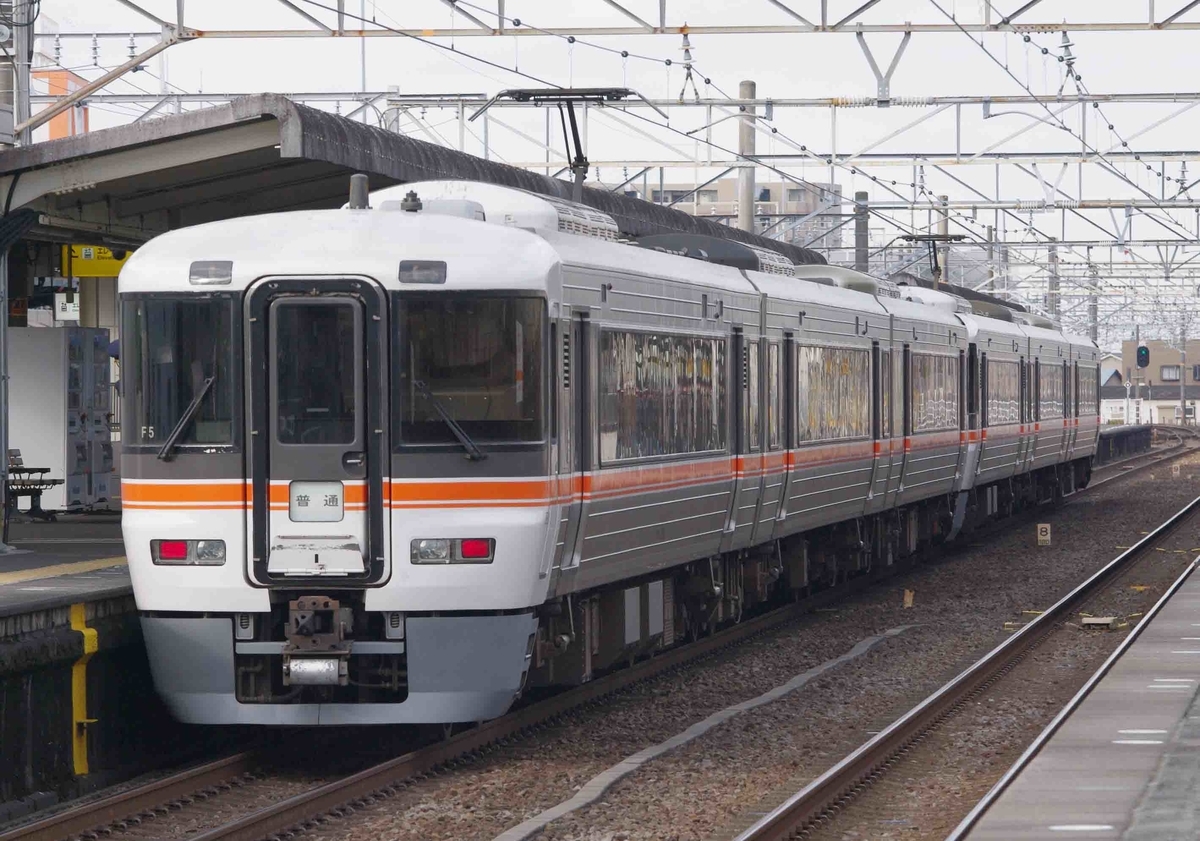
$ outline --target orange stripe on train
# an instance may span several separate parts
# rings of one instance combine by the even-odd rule
[[[138,507],[138,503],[245,503],[247,499],[247,484],[241,481],[218,483],[157,483],[125,479],[121,481],[122,500],[124,507]]]

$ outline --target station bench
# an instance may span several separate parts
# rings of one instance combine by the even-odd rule
[[[51,478],[47,476],[50,468],[25,466],[19,449],[9,449],[8,454],[8,474],[6,486],[6,502],[3,523],[3,542],[7,543],[9,538],[9,526],[13,514],[22,513],[32,518],[50,522],[57,521],[55,513],[43,510],[41,506],[41,496],[44,491],[64,483],[64,479]],[[24,512],[18,512],[17,503],[20,496],[30,496],[30,508]]]

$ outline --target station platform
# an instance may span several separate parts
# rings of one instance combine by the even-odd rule
[[[57,522],[14,522],[9,533],[10,552],[0,555],[0,697],[5,705],[0,727],[0,822],[24,815],[59,798],[76,796],[122,778],[120,770],[137,764],[145,722],[165,720],[150,682],[121,536],[119,512],[95,514],[60,514]]]
[[[1200,596],[1200,573],[1194,563],[1187,578],[1117,661],[968,833],[967,841],[1023,841],[1037,839],[1119,839],[1123,841],[1169,841],[1200,838]]]
[[[10,545],[15,551],[0,556],[0,619],[82,602],[126,596],[131,593],[120,530],[120,514],[61,515],[56,523],[13,523],[10,532]],[[8,635],[0,632],[0,641]]]

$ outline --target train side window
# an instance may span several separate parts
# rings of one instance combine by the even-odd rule
[[[1064,417],[1065,399],[1064,391],[1066,384],[1065,369],[1061,366],[1048,366],[1046,377],[1040,375],[1040,361],[1036,375],[1038,382],[1038,409],[1037,420],[1049,420],[1060,419]]]
[[[882,379],[880,374],[881,364],[881,354],[878,342],[872,342],[871,365],[873,386],[872,393],[872,438],[879,440],[882,436],[882,413],[880,384]]]
[[[1079,367],[1076,362],[1076,378],[1078,384],[1076,398],[1077,411],[1076,416],[1094,416],[1099,414],[1099,408],[1097,402],[1099,383],[1099,368]]]
[[[871,406],[870,353],[865,349],[799,345],[797,354],[796,401],[796,434],[798,443],[831,440],[869,437],[871,433]]]
[[[725,450],[729,414],[726,397],[726,340],[721,338],[681,336],[605,329],[600,335],[599,434],[601,464],[624,460]]]
[[[1072,410],[1071,415],[1078,418],[1080,409],[1080,375],[1078,361],[1072,363],[1071,375],[1073,379],[1072,396]]]
[[[903,406],[903,433],[906,438],[912,434],[912,409],[911,386],[912,376],[911,372],[912,364],[912,353],[909,346],[905,345],[903,349],[902,382]]]
[[[959,357],[940,354],[914,353],[910,355],[910,383],[910,419],[912,432],[927,432],[959,428],[961,411],[959,361]]]
[[[1074,392],[1072,380],[1070,372],[1070,363],[1064,362],[1061,367],[1061,375],[1063,383],[1063,417],[1071,417],[1073,414],[1074,396]]]
[[[1031,395],[1031,401],[1033,412],[1033,421],[1040,421],[1043,415],[1042,396],[1040,369],[1040,360],[1033,361],[1033,387]]]
[[[999,426],[1024,422],[1025,414],[1024,394],[1025,378],[1023,363],[989,359],[984,353],[984,366],[982,373],[984,388],[984,397],[983,406],[985,427]]]
[[[746,344],[745,377],[748,411],[747,442],[750,451],[759,451],[761,447],[760,412],[760,368],[759,341],[751,341]]]
[[[893,367],[891,350],[882,350],[880,356],[880,405],[881,417],[880,430],[882,438],[891,438],[893,433]]]
[[[767,353],[767,384],[768,444],[769,449],[776,450],[782,446],[782,421],[783,415],[782,404],[780,344],[776,342],[768,344]]]

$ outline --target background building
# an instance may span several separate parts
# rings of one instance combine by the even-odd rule
[[[772,182],[757,182],[755,188],[756,232],[788,243],[820,250],[839,248],[843,246],[843,231],[848,231],[846,242],[853,237],[852,225],[838,226],[852,217],[852,208],[840,206],[842,187],[838,184],[815,184],[811,187],[780,180]],[[697,189],[696,185],[675,183],[646,187],[626,192],[661,204],[670,204],[679,209],[697,216],[713,217],[726,224],[735,224],[738,211],[736,177],[724,177]]]
[[[1101,386],[1102,416],[1105,422],[1156,423],[1178,423],[1185,417],[1188,424],[1195,423],[1196,402],[1200,399],[1200,340],[1188,340],[1182,360],[1178,344],[1152,340],[1142,342],[1149,350],[1149,366],[1137,368],[1136,354],[1139,342],[1128,340],[1123,342],[1119,369],[1108,373]],[[1181,385],[1184,408],[1181,412]]]

